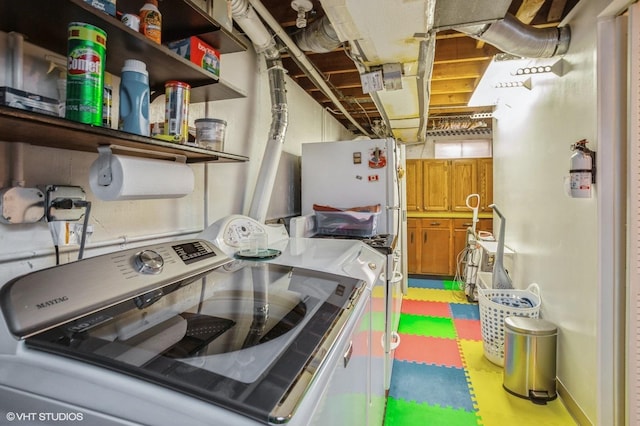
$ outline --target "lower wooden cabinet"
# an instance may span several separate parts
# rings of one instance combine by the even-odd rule
[[[453,242],[451,232],[451,219],[422,219],[421,224],[421,245],[420,268],[422,274],[445,275],[449,274],[451,267],[451,252]]]
[[[472,226],[472,218],[409,218],[407,222],[408,254],[408,273],[430,275],[455,276],[458,263],[461,258],[461,252],[465,249],[467,242],[467,228]],[[482,218],[476,225],[476,231],[492,231],[492,219]]]

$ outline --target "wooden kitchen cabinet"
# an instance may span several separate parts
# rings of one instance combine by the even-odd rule
[[[466,240],[467,228],[472,226],[472,218],[443,218],[408,218],[407,223],[408,253],[408,273],[413,274],[418,274],[448,276],[455,276],[459,261],[462,260],[459,256],[466,246]],[[477,231],[492,231],[492,219],[482,217],[475,226]]]
[[[406,203],[408,211],[421,211],[422,207],[422,199],[421,195],[422,187],[422,160],[406,160]]]
[[[437,160],[427,159],[407,160],[407,191],[407,210],[419,212],[471,212],[466,205],[466,199],[468,195],[477,193],[481,196],[479,212],[490,212],[489,206],[493,201],[493,179],[492,158],[478,158],[472,159]]]
[[[407,249],[408,253],[407,260],[408,273],[420,273],[421,253],[421,228],[420,223],[421,219],[409,218],[407,220]]]
[[[482,158],[477,160],[477,167],[478,179],[477,190],[480,197],[480,201],[479,212],[492,212],[492,208],[487,207],[493,203],[493,162],[492,158]]]
[[[450,203],[450,183],[449,179],[450,163],[448,160],[428,160],[422,162],[422,187],[421,196],[422,200],[421,207],[421,211],[429,212],[440,211],[448,211]]]
[[[451,270],[451,254],[453,241],[451,231],[451,219],[422,219],[420,233],[421,237],[420,258],[420,273],[424,274],[443,275],[449,275]]]
[[[452,177],[451,182],[451,203],[450,207],[451,211],[462,212],[470,211],[466,204],[467,196],[478,192],[478,165],[476,159],[460,159],[458,160],[452,160],[450,164]]]

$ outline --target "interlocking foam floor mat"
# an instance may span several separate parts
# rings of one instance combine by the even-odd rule
[[[409,279],[409,291],[403,302],[399,328],[401,343],[395,351],[391,382],[385,415],[385,426],[541,426],[577,425],[559,399],[544,405],[537,405],[525,399],[508,394],[502,387],[502,369],[487,360],[483,353],[478,305],[467,302],[458,282],[453,281],[415,278]]]

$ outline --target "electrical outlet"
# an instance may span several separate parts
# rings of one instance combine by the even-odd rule
[[[52,185],[46,185],[45,190],[46,198],[45,200],[47,221],[75,221],[80,220],[85,212],[85,207],[78,207],[74,205],[74,202],[86,200],[86,195],[83,189],[78,186]]]

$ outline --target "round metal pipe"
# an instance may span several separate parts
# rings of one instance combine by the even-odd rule
[[[355,127],[365,135],[370,136],[370,133],[365,130],[350,114],[344,107],[340,101],[326,83],[322,75],[319,74],[303,52],[288,35],[259,0],[247,0],[255,9],[258,14],[283,42],[313,82],[335,105]]]
[[[509,54],[527,58],[540,58],[551,57],[566,53],[569,47],[571,35],[569,26],[557,28],[538,28],[522,23],[514,15],[507,14],[504,19],[488,25],[457,27],[453,29],[475,38],[486,42]]]

